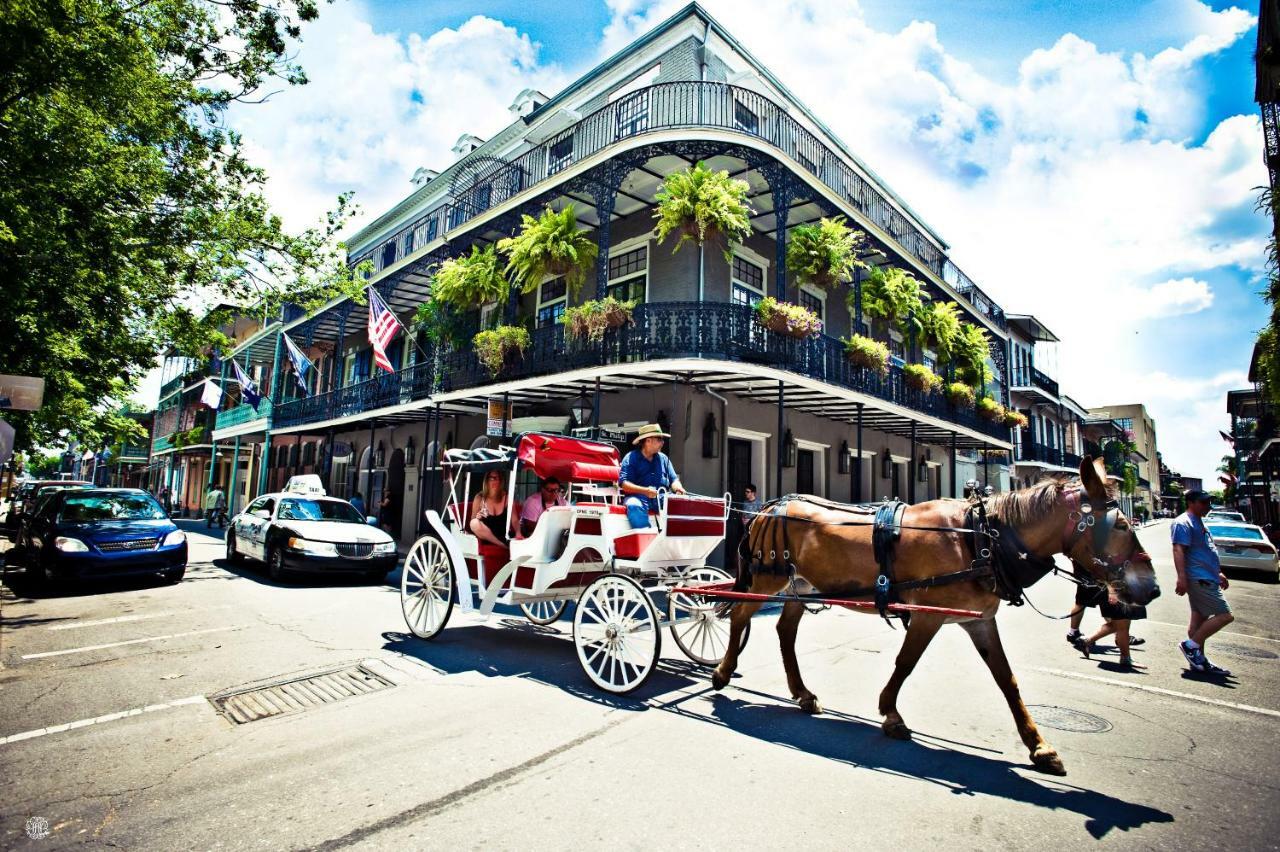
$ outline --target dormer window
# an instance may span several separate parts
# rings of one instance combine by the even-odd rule
[[[541,92],[533,89],[523,89],[516,97],[509,109],[515,116],[523,118],[530,115],[548,102],[549,98]]]
[[[451,150],[460,158],[465,156],[484,144],[484,140],[471,134],[463,134],[458,140]]]

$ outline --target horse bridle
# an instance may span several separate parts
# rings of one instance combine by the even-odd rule
[[[1119,582],[1131,564],[1136,551],[1124,557],[1108,555],[1104,557],[1099,555],[1105,552],[1105,546],[1121,515],[1117,501],[1107,499],[1101,511],[1085,500],[1089,497],[1082,487],[1068,493],[1066,497],[1069,509],[1067,527],[1064,533],[1063,553],[1073,560],[1072,552],[1087,532],[1092,531],[1093,562],[1105,569],[1107,583]]]

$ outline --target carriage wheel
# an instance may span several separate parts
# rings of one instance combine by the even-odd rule
[[[672,593],[668,599],[668,615],[672,637],[683,653],[692,661],[709,666],[719,665],[729,645],[732,606],[726,602],[680,593]],[[721,569],[705,566],[688,571],[681,579],[681,585],[700,583],[721,583],[733,578]],[[739,644],[739,652],[745,647],[750,635],[750,622],[748,622]]]
[[[401,582],[401,604],[407,626],[415,636],[429,640],[437,635],[447,624],[453,609],[454,589],[454,573],[447,551],[439,540],[432,536],[424,536],[415,542],[405,559]]]
[[[568,601],[564,600],[557,601],[536,601],[529,603],[520,603],[519,606],[527,619],[535,625],[544,626],[552,624],[559,619],[566,609]]]
[[[583,670],[597,687],[615,694],[627,693],[641,686],[655,669],[661,652],[661,638],[657,611],[647,593],[635,580],[619,575],[605,575],[592,582],[583,593],[575,609],[573,624],[574,641]]]

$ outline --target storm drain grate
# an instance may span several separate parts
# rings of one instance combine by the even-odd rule
[[[1267,650],[1254,648],[1243,645],[1225,642],[1214,641],[1208,647],[1213,651],[1220,651],[1235,656],[1259,659],[1277,659],[1278,655],[1274,652]]]
[[[391,682],[360,665],[356,665],[332,671],[264,684],[236,692],[211,697],[210,701],[218,711],[234,723],[243,724],[261,719],[300,712],[311,708],[378,691],[394,686]]]
[[[1107,720],[1098,716],[1069,708],[1047,705],[1030,705],[1026,707],[1037,725],[1063,731],[1083,733],[1104,733],[1113,729],[1113,725]]]

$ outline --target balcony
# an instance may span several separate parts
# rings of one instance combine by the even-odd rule
[[[1017,461],[1022,462],[1039,463],[1061,468],[1064,463],[1062,450],[1042,444],[1025,441],[1017,447]]]
[[[1011,390],[1023,393],[1032,392],[1038,392],[1049,401],[1056,403],[1059,401],[1059,383],[1038,369],[1032,367],[1014,371]]]
[[[459,391],[597,366],[635,364],[668,359],[703,359],[754,364],[789,372],[860,393],[915,412],[955,424],[1002,442],[1009,440],[1008,428],[979,417],[973,410],[953,407],[940,393],[924,393],[906,386],[901,368],[893,366],[885,376],[849,364],[841,341],[825,334],[801,341],[760,328],[748,306],[703,302],[646,303],[635,308],[633,325],[608,333],[600,345],[565,339],[561,324],[534,330],[530,348],[521,360],[506,367],[496,379],[490,376],[471,350],[437,352],[424,363],[312,397],[276,403],[272,428],[285,428],[350,416]]]
[[[645,134],[676,129],[712,129],[759,139],[792,160],[892,239],[900,249],[955,289],[976,314],[981,314],[1001,329],[1009,327],[1003,310],[951,261],[924,232],[899,212],[885,192],[866,180],[835,152],[779,105],[753,91],[721,83],[688,81],[652,85],[608,104],[511,161],[486,166],[472,183],[401,229],[349,258],[352,267],[366,260],[383,270],[492,208],[609,147]]]
[[[272,404],[269,399],[263,398],[256,411],[253,406],[246,403],[242,403],[227,409],[218,411],[214,427],[215,430],[221,430],[259,420],[265,420],[270,416],[272,409]]]

